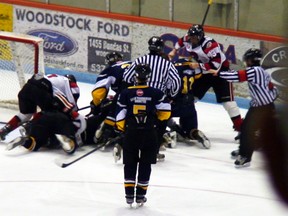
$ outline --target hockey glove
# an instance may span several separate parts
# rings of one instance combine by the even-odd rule
[[[100,105],[96,106],[93,102],[92,100],[90,103],[90,110],[91,108],[90,113],[86,116],[93,115],[98,115],[101,111]]]

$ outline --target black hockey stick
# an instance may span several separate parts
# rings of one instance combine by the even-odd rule
[[[203,18],[202,23],[201,25],[204,26],[208,13],[211,5],[213,1],[214,0],[208,0],[208,4],[205,14]]]
[[[89,105],[78,109],[78,111],[79,111],[92,107]]]
[[[56,164],[62,168],[65,168],[86,157],[95,152],[103,147],[112,143],[113,142],[115,142],[123,137],[120,136],[118,136],[110,140],[106,143],[103,143],[99,145],[90,151],[83,155],[71,161],[66,163],[64,162],[62,163],[58,161],[55,161]]]

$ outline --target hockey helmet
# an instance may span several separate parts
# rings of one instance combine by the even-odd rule
[[[119,61],[122,61],[123,59],[122,55],[120,53],[116,52],[112,52],[108,53],[105,57],[105,63],[110,66],[114,65],[115,64]]]
[[[203,38],[205,34],[204,35],[204,30],[202,26],[203,25],[195,24],[191,26],[188,30],[187,34],[190,38],[191,41],[194,46],[195,43],[195,45],[199,43]]]
[[[153,52],[161,53],[163,51],[164,47],[164,42],[162,38],[157,36],[153,36],[149,39],[148,43],[148,47],[150,51],[155,51]]]
[[[70,74],[65,74],[64,76],[68,78],[70,83],[71,82],[77,83],[77,81],[74,75]]]
[[[136,64],[135,70],[135,74],[136,78],[142,81],[143,81],[147,80],[150,76],[151,72],[151,70],[148,64],[138,64],[137,66]]]
[[[247,62],[248,61],[250,60],[252,65],[260,65],[260,61],[262,60],[262,53],[260,49],[252,48],[248,49],[244,54],[243,57],[243,61]]]

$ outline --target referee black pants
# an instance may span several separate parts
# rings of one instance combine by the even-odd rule
[[[274,102],[270,104],[258,107],[250,107],[246,115],[242,125],[241,132],[240,141],[239,154],[244,157],[251,159],[255,147],[259,147],[262,145],[263,139],[263,134],[269,133],[266,126],[271,124],[273,121],[275,110]]]

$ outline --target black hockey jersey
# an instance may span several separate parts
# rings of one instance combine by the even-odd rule
[[[144,85],[142,86],[132,86],[122,91],[119,98],[117,103],[116,120],[116,125],[119,130],[124,131],[125,125],[126,124],[135,128],[143,128],[141,129],[151,128],[158,118],[159,121],[166,120],[170,117],[171,113],[171,106],[168,101],[166,97],[162,91],[148,86]]]
[[[110,86],[112,90],[116,93],[120,92],[121,90],[123,75],[124,71],[131,65],[131,62],[127,61],[123,62],[117,62],[119,63],[113,65],[106,68],[101,72],[97,78],[96,82],[92,91],[93,102],[96,106],[100,104],[103,99],[105,99],[109,91]]]

